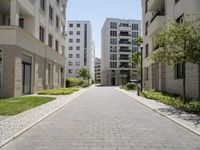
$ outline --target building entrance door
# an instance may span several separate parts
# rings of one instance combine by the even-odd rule
[[[115,86],[115,77],[112,77],[111,80],[111,85],[114,86]]]

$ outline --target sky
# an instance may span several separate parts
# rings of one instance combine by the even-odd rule
[[[140,20],[141,20],[142,16],[141,11],[141,0],[68,0],[67,16],[67,20],[87,20],[91,21],[92,27],[92,33],[93,39],[95,43],[95,56],[100,58],[101,56],[101,29],[107,17],[108,18],[133,19]]]

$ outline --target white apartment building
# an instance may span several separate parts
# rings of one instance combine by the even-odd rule
[[[101,59],[96,57],[95,60],[95,83],[101,83]]]
[[[183,78],[182,65],[178,64],[174,66],[170,66],[165,64],[161,64],[157,65],[153,63],[149,56],[152,51],[156,50],[157,47],[153,39],[161,30],[168,20],[171,20],[179,22],[183,17],[185,15],[190,15],[194,13],[200,14],[200,0],[142,0],[143,16],[143,38],[144,42],[143,55],[143,71],[144,87],[147,89],[155,89],[160,91],[164,91],[170,93],[182,95],[183,88],[182,79]],[[186,63],[186,97],[200,98],[200,69],[197,64]]]
[[[65,38],[66,12],[67,0],[0,0],[0,97],[7,97],[18,96],[26,94],[36,93],[38,91],[51,88],[64,87],[65,65],[66,60],[65,55]]]
[[[71,77],[76,78],[80,78],[79,71],[82,68],[87,68],[90,73],[92,77],[91,79],[94,79],[94,66],[95,50],[95,46],[93,41],[92,40],[92,30],[90,21],[68,21],[67,24],[67,36],[66,41],[67,45],[66,52],[66,56],[67,60],[66,65],[66,76],[67,78]]]
[[[134,38],[141,36],[141,21],[139,20],[128,20],[111,18],[107,18],[103,26],[101,36],[102,41],[101,52],[101,81],[102,85],[120,85],[120,84],[128,82],[127,79],[128,75],[130,75],[130,79],[134,79],[137,77],[134,75],[135,65],[130,59],[132,52],[134,52],[138,51],[138,49],[136,43],[134,42]]]

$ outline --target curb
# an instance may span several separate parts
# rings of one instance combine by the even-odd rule
[[[198,131],[186,125],[171,117],[161,112],[160,111],[153,108],[147,105],[133,97],[126,93],[127,92],[120,89],[117,87],[116,89],[120,92],[129,97],[135,100],[141,104],[149,108],[155,112],[168,119],[178,124],[186,129],[199,136],[200,136],[200,131]],[[166,106],[171,107],[167,105],[166,105]],[[148,100],[150,100],[149,98]],[[162,104],[164,105],[166,104]]]

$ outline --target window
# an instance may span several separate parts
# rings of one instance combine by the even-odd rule
[[[2,85],[2,81],[3,67],[3,52],[4,51],[0,50],[0,88]]]
[[[69,46],[69,50],[73,50],[73,47],[71,46]]]
[[[49,34],[48,37],[48,46],[52,48],[53,38],[51,34]]]
[[[44,42],[44,34],[45,36],[44,31],[44,29],[41,25],[39,28],[40,33],[39,31],[39,40],[42,42]]]
[[[77,23],[77,27],[80,27],[82,25],[78,24]]]
[[[138,32],[132,32],[132,37],[134,38],[138,37]]]
[[[80,31],[78,31],[77,30],[76,35],[80,35]]]
[[[149,70],[147,66],[145,69],[144,67],[145,79],[145,80],[149,80]]]
[[[69,54],[69,58],[73,58],[73,54]]]
[[[145,24],[145,35],[149,34],[148,33],[148,20]]]
[[[76,74],[79,74],[80,70],[78,69],[76,69]]]
[[[70,61],[68,64],[70,65],[68,66],[72,66],[73,64],[74,63]]]
[[[137,52],[138,51],[138,47],[132,47],[132,52]]]
[[[52,22],[53,18],[53,9],[50,5],[49,7],[49,18]]]
[[[110,54],[110,60],[117,60],[117,54]]]
[[[73,43],[73,39],[69,39],[69,42],[72,43]]]
[[[56,27],[59,28],[59,18],[60,17],[56,16]]]
[[[145,49],[145,57],[148,57],[149,51],[149,46],[150,45],[146,44]]]
[[[80,54],[76,54],[76,58],[80,58]]]
[[[76,66],[80,66],[80,62],[76,62]]]
[[[115,46],[110,46],[110,52],[117,52],[117,47]]]
[[[182,79],[183,77],[183,64],[176,64],[174,68],[175,68],[175,72],[174,70],[175,74],[175,79]]]
[[[73,35],[73,31],[69,31],[69,35]]]
[[[113,29],[117,29],[117,23],[115,22],[110,22],[110,28]]]
[[[148,9],[148,0],[146,0],[145,3],[145,15],[147,13]]]
[[[58,40],[55,40],[55,49],[58,53],[59,48],[59,44]]]
[[[110,68],[117,68],[117,62],[110,62]]]
[[[184,14],[181,15],[181,16],[176,19],[177,24],[178,23],[182,23],[184,20]]]
[[[24,20],[25,19],[21,18],[19,20],[19,27],[24,28]]]
[[[136,40],[132,40],[132,44],[133,46],[137,46],[136,42],[134,41]]]
[[[117,45],[117,38],[110,38],[110,44]]]
[[[76,43],[80,43],[80,39],[76,39]]]
[[[56,0],[57,4],[61,3],[60,2],[60,0]]]
[[[40,8],[43,10],[45,10],[45,0],[40,0]]]
[[[110,31],[110,36],[113,37],[117,37],[117,31]]]
[[[80,46],[76,46],[76,50],[80,50]]]
[[[74,70],[70,69],[69,68],[68,73],[72,74],[70,73],[73,73],[73,71]]]
[[[73,24],[71,23],[70,22],[69,27],[73,27]]]
[[[64,56],[65,52],[65,46],[62,46],[62,53]]]
[[[179,0],[175,0],[175,5],[178,1],[179,3]]]
[[[132,30],[138,30],[138,24],[132,24]]]

